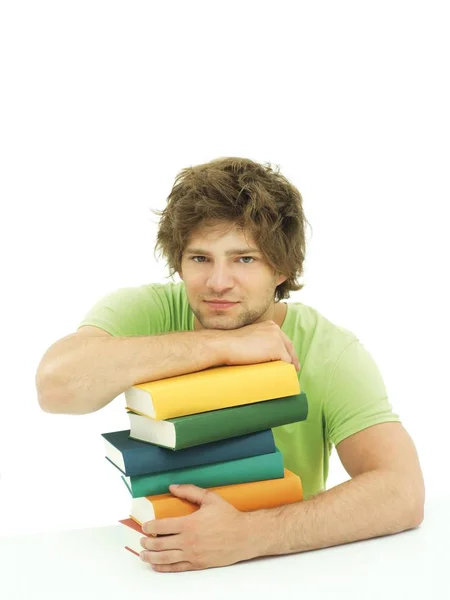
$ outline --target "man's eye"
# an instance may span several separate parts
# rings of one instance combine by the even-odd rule
[[[248,256],[242,256],[237,259],[240,261],[244,261],[244,264],[250,264],[255,261],[254,257]],[[190,258],[195,262],[200,263],[204,263],[208,258],[204,256],[194,256]]]

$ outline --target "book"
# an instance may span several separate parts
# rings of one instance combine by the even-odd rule
[[[284,478],[276,479],[209,488],[240,511],[251,511],[260,509],[277,507],[283,505],[297,502],[303,500],[302,484],[299,476],[284,468]],[[132,499],[130,517],[140,525],[147,521],[162,518],[184,516],[192,513],[199,509],[198,505],[169,494],[164,494]]]
[[[166,419],[273,399],[300,393],[298,375],[293,364],[280,360],[255,364],[212,367],[200,371],[134,385],[124,392],[127,409],[157,419]]]
[[[186,468],[148,475],[121,477],[133,498],[170,493],[169,485],[173,483],[183,484],[188,483],[204,488],[209,488],[234,484],[280,478],[284,477],[284,467],[283,456],[277,448],[275,452],[251,457]]]
[[[176,451],[129,438],[130,430],[111,432],[103,434],[106,458],[124,475],[129,477],[156,473],[200,465],[226,461],[275,452],[275,443],[271,429],[243,435],[226,440],[219,440],[199,446]]]
[[[128,413],[130,421],[130,437],[137,440],[176,450],[184,449],[216,441],[220,439],[224,440],[245,434],[260,431],[307,419],[308,409],[307,397],[304,391],[299,394],[267,401],[195,414],[164,420],[153,419],[133,412]]]
[[[130,518],[119,521],[120,527],[120,532],[125,548],[138,555],[144,550],[140,543],[140,539],[147,536],[142,530],[142,529],[135,521]]]

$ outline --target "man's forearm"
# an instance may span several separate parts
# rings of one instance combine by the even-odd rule
[[[391,471],[379,471],[365,472],[350,480],[308,500],[272,509],[249,512],[250,530],[254,532],[252,542],[255,556],[286,554],[322,548],[394,533],[419,526],[423,518],[423,503],[417,490],[407,476]]]
[[[203,369],[220,364],[221,359],[216,342],[217,334],[209,331],[199,332],[184,332],[154,336],[124,337],[102,336],[81,336],[72,335],[62,339],[51,347],[44,356],[36,374],[36,384],[41,407],[48,412],[75,414],[83,414],[99,410],[132,385]]]

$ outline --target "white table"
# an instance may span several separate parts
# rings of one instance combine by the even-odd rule
[[[436,498],[427,502],[425,520],[420,528],[394,535],[301,554],[262,558],[222,568],[180,573],[157,573],[135,556],[123,549],[119,526],[74,530],[55,533],[0,537],[0,600],[64,600],[81,599],[85,600],[154,599],[231,599],[250,598],[254,600],[271,599],[370,600],[450,599],[450,498]]]

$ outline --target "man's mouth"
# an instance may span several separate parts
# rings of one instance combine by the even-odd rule
[[[205,300],[205,303],[212,308],[217,309],[225,309],[230,308],[236,305],[237,303],[238,302],[234,302],[225,300]]]

